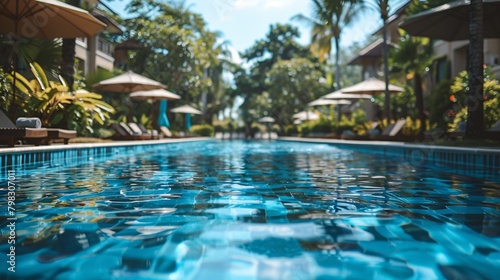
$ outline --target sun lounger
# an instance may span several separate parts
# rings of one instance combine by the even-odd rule
[[[115,135],[110,139],[117,140],[147,140],[151,139],[151,135],[134,134],[134,133],[127,124],[126,124],[122,122],[118,124],[115,123],[110,126],[115,130]]]
[[[380,126],[378,122],[373,122],[367,132],[367,134],[362,135],[358,135],[354,134],[351,130],[342,133],[340,137],[340,139],[347,140],[369,140],[373,137],[371,136],[376,136],[381,134]],[[392,128],[394,124],[390,124],[387,128]]]
[[[164,126],[162,126],[161,125],[160,130],[163,135],[164,136],[168,138],[179,138],[179,136],[174,136],[173,134],[168,127]]]
[[[500,120],[499,120],[485,133],[487,138],[495,140],[500,141]]]
[[[484,132],[485,139],[486,138],[500,141],[500,120],[498,120],[489,130]],[[448,134],[449,138],[452,139],[464,138],[465,136],[466,123],[464,122],[459,125],[459,127],[456,131],[450,132]]]
[[[140,125],[136,123],[132,122],[130,122],[129,124],[128,122],[128,127],[131,129],[135,136],[136,135],[145,135],[149,136],[149,139],[159,139],[159,136],[157,131],[156,130],[153,132],[154,131],[148,131],[142,124]],[[154,133],[155,132],[156,132],[156,134]]]
[[[32,144],[36,145],[45,144],[49,144],[50,140],[59,139],[63,139],[65,144],[68,144],[69,140],[76,137],[76,131],[53,128],[28,128],[30,127],[19,128],[9,119],[3,110],[0,110],[0,144],[5,144],[9,146],[14,146],[17,141],[26,141]]]
[[[407,137],[402,136],[402,130],[405,125],[406,125],[406,119],[402,119],[393,124],[391,124],[385,129],[384,129],[380,135],[370,135],[370,139],[372,140],[393,141],[398,141],[407,140]]]
[[[76,131],[72,130],[58,129],[51,128],[47,128],[48,134],[47,138],[43,139],[42,143],[47,143],[47,144],[52,140],[63,139],[64,143],[64,144],[68,144],[70,139],[76,138],[78,136],[77,135]]]

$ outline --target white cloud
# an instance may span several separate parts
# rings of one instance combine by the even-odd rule
[[[295,1],[287,0],[266,0],[265,2],[264,9],[268,10],[273,9],[278,9],[293,5],[293,2]]]
[[[243,9],[257,6],[259,5],[261,1],[257,0],[235,0],[234,7],[236,9]]]

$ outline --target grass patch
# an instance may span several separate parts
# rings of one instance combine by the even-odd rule
[[[106,143],[113,142],[113,141],[109,139],[105,139],[88,137],[76,137],[78,138],[70,139],[69,143],[74,143],[72,144],[79,143]]]

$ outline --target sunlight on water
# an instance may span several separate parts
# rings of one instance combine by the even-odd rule
[[[328,279],[337,278],[362,279],[496,279],[500,263],[500,175],[493,180],[430,167],[417,167],[390,158],[338,149],[330,145],[277,142],[202,142],[166,145],[150,152],[67,168],[18,170],[17,213],[17,279]],[[2,230],[0,262],[7,262],[7,232]],[[7,225],[7,213],[2,209],[2,229]],[[6,196],[6,182],[2,182],[1,195]],[[6,277],[6,270],[0,272],[2,280]]]

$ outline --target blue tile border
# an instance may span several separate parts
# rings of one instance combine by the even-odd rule
[[[104,143],[59,145],[32,147],[0,148],[0,173],[4,173],[9,169],[33,166],[37,164],[45,164],[49,167],[69,167],[87,163],[90,161],[99,161],[118,156],[125,156],[132,153],[150,151],[159,145],[197,141],[203,141],[212,140],[209,138],[181,138],[177,139],[142,141],[132,141]]]
[[[418,144],[411,144],[398,142],[354,141],[328,139],[288,137],[281,137],[277,141],[291,141],[329,144],[359,152],[372,153],[395,157],[400,160],[404,160],[415,165],[437,165],[452,168],[481,169],[489,169],[500,173],[500,149],[469,148],[438,146]],[[125,156],[132,153],[150,151],[159,145],[197,141],[210,141],[214,138],[180,138],[162,140],[118,142],[91,144],[82,144],[58,145],[38,147],[4,148],[0,148],[0,173],[4,173],[8,168],[16,168],[40,164],[45,164],[51,167],[69,167],[87,163],[93,161],[105,160],[118,155]]]
[[[420,144],[413,144],[398,142],[366,141],[357,141],[326,139],[318,139],[291,137],[281,137],[279,141],[293,141],[313,143],[319,143],[335,145],[336,147],[350,149],[355,151],[379,154],[396,157],[415,165],[431,165],[446,166],[450,168],[489,169],[496,171],[500,171],[500,149],[480,148],[470,148],[443,146],[439,146]]]

